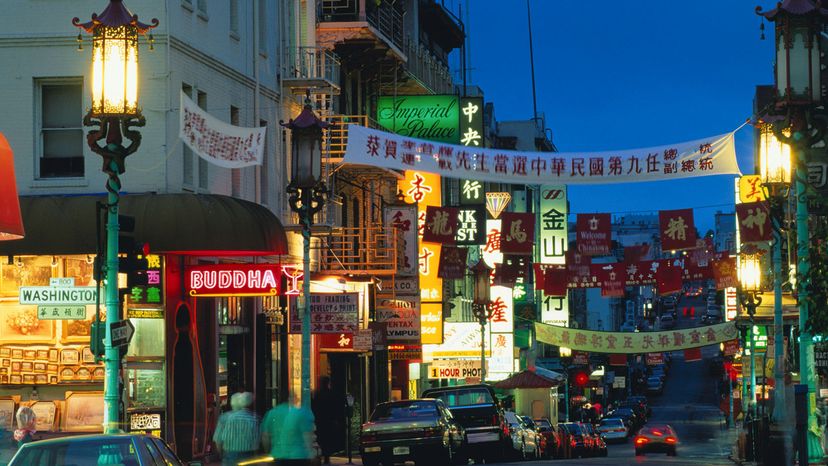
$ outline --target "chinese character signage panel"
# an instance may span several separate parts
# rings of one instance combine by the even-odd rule
[[[767,202],[736,203],[736,210],[738,221],[739,238],[742,244],[751,243],[765,243],[771,241],[772,231],[771,218]]]
[[[459,212],[457,208],[451,207],[428,206],[426,209],[425,221],[422,240],[427,243],[454,244],[457,232]]]
[[[485,229],[486,221],[486,211],[484,205],[461,205],[458,209],[459,212],[457,229],[455,241],[457,245],[465,246],[474,245],[483,245],[486,241],[486,233]]]
[[[738,178],[738,199],[740,203],[760,202],[765,200],[764,189],[763,191],[760,175],[745,175]]]
[[[468,249],[454,246],[444,246],[441,251],[438,274],[439,278],[455,280],[464,279],[467,268],[466,261]]]
[[[484,245],[481,249],[481,255],[486,265],[491,269],[495,269],[497,264],[501,264],[503,261],[503,254],[501,251],[501,229],[502,221],[498,219],[499,220],[486,220],[486,240]]]
[[[511,288],[500,286],[492,286],[490,292],[490,297],[489,310],[491,313],[489,320],[489,326],[492,333],[512,333],[514,328],[513,301]]]
[[[531,255],[534,249],[535,215],[531,213],[521,213],[507,212],[502,214],[501,251],[505,254],[512,254]]]
[[[272,264],[213,264],[211,265],[195,265],[187,268],[187,289],[190,296],[275,296],[279,294],[279,287],[281,270],[278,265]]]
[[[546,324],[564,327],[569,327],[569,319],[568,296],[554,296],[544,295],[541,305],[541,322]]]
[[[486,200],[486,195],[483,182],[476,180],[460,180],[460,205],[470,205],[485,204]]]
[[[460,113],[458,97],[453,95],[416,95],[412,96],[380,96],[377,103],[377,122],[388,131],[406,137],[452,144],[458,144],[460,140],[459,129]],[[388,152],[382,147],[378,153],[383,156]]]
[[[398,182],[398,188],[405,196],[406,203],[416,204],[417,208],[418,241],[417,246],[419,285],[422,302],[442,302],[442,280],[437,276],[441,245],[434,243],[424,243],[422,237],[425,226],[426,211],[428,206],[440,206],[442,201],[441,181],[439,176],[427,173],[414,171],[406,171],[404,178]]]
[[[568,227],[567,223],[568,209],[566,186],[546,186],[541,189],[539,228],[540,233],[539,244],[539,264],[566,264],[566,251],[568,247]]]
[[[462,97],[460,100],[460,119],[459,123],[460,135],[460,143],[465,146],[476,147],[485,147],[484,132],[484,125],[483,116],[484,106],[482,97]]]
[[[680,209],[676,210],[659,211],[659,219],[662,247],[662,251],[690,249],[696,247],[696,236],[692,209]]]
[[[311,333],[340,333],[344,332],[351,333],[357,331],[358,325],[359,303],[359,293],[312,293],[310,297],[311,319]],[[300,312],[305,310],[301,306],[301,301],[297,300],[291,307],[290,320],[290,333],[301,333],[302,321]]]
[[[607,213],[600,214],[578,214],[576,222],[576,242],[578,252],[585,255],[596,256],[609,255],[611,248],[611,215]]]
[[[146,257],[148,266],[146,271],[147,285],[143,286],[134,286],[129,290],[128,301],[130,306],[138,304],[143,305],[153,305],[162,306],[164,302],[163,284],[164,278],[164,257],[156,254],[150,254]]]
[[[402,246],[401,250],[402,254],[398,259],[397,270],[398,274],[408,276],[417,274],[418,268],[418,243],[417,232],[418,228],[417,209],[415,204],[400,206],[390,206],[385,208],[384,215],[384,220],[386,228],[395,228],[397,233],[397,240],[402,242]]]

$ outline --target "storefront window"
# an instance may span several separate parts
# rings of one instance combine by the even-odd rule
[[[164,362],[151,362],[149,363],[131,363],[127,369],[129,406],[130,409],[163,408],[166,404],[165,379]]]
[[[134,318],[130,320],[135,328],[135,332],[129,346],[127,353],[127,357],[137,358],[160,357],[164,357],[165,341],[164,336],[165,330],[164,326],[165,322],[164,319],[142,319]]]

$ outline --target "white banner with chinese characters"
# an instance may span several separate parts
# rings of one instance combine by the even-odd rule
[[[256,165],[261,165],[266,143],[266,127],[248,128],[235,126],[221,121],[209,114],[195,103],[182,90],[180,100],[180,124],[179,137],[195,153],[209,162],[224,168],[239,168]]]
[[[417,170],[437,174],[445,177],[503,183],[532,184],[601,184],[667,180],[711,175],[740,174],[736,160],[733,132],[696,140],[669,145],[627,150],[600,152],[524,152],[453,145],[412,138],[355,125],[349,125],[348,141],[344,162],[403,170]]]

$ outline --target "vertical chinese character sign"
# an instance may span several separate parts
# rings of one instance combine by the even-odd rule
[[[412,204],[410,205],[398,205],[386,207],[384,213],[384,221],[387,228],[395,228],[397,241],[402,241],[402,245],[401,252],[404,254],[398,258],[397,270],[398,274],[406,276],[413,276],[417,274],[418,270],[418,238],[417,233],[418,229],[417,206]]]
[[[129,304],[163,305],[163,274],[164,276],[163,263],[164,261],[161,255],[151,254],[146,257],[148,266],[146,271],[147,285],[137,286],[130,287]]]
[[[659,218],[662,246],[662,250],[666,251],[671,250],[693,249],[696,245],[696,235],[692,209],[678,209],[680,210],[659,211]]]
[[[521,213],[507,212],[502,215],[501,250],[504,254],[510,254],[531,255],[534,249],[535,215],[530,213]]]
[[[761,243],[771,241],[772,231],[771,218],[767,202],[736,203],[736,209],[738,220],[738,227],[741,243]]]
[[[485,143],[483,135],[483,112],[484,106],[482,97],[464,97],[460,99],[460,113],[459,117],[460,141],[462,145],[473,147],[484,147]]]
[[[566,186],[544,185],[541,189],[539,218],[538,259],[539,264],[565,265],[568,245],[568,227],[567,223],[568,211]],[[541,322],[552,325],[567,327],[569,322],[568,294],[565,290],[563,296],[544,295],[541,304]]]

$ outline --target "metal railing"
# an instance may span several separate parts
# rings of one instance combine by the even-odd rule
[[[444,63],[431,52],[420,42],[408,37],[405,42],[404,52],[408,60],[406,64],[406,68],[411,75],[418,79],[437,94],[452,94],[454,90],[451,73],[448,66]]]
[[[339,163],[344,156],[347,147],[348,137],[348,124],[354,124],[371,128],[377,128],[378,126],[371,118],[366,115],[343,115],[335,114],[322,117],[323,120],[327,121],[330,125],[327,130],[328,136],[328,163]]]
[[[403,242],[399,236],[396,228],[377,225],[368,227],[347,227],[336,230],[334,234],[328,236],[320,252],[320,266],[323,271],[330,273],[367,274],[382,275],[392,275],[397,272],[398,260],[402,254]]]
[[[303,46],[289,48],[286,52],[286,67],[287,67],[285,79],[315,80],[315,79],[328,81],[338,87],[340,82],[340,69],[341,63],[338,56],[335,52],[319,47]]]
[[[318,21],[323,22],[355,22],[366,21],[381,33],[396,46],[402,50],[404,40],[403,13],[399,2],[392,4],[388,2],[381,2],[378,6],[374,0],[320,0],[318,4]]]

